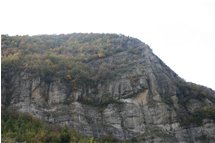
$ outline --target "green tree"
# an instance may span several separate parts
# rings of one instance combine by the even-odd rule
[[[70,135],[69,131],[67,127],[64,127],[61,132],[60,135],[60,139],[61,143],[70,143],[71,136]]]

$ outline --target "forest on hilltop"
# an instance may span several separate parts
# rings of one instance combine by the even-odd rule
[[[2,35],[2,78],[16,74],[15,72],[19,73],[23,71],[29,73],[33,76],[39,77],[46,82],[51,82],[56,76],[63,80],[70,81],[75,85],[74,88],[79,85],[85,83],[90,83],[91,86],[96,82],[102,82],[102,80],[107,80],[116,74],[110,69],[114,69],[118,65],[113,65],[101,64],[98,68],[94,67],[89,64],[92,60],[94,60],[107,57],[117,53],[130,50],[132,53],[132,49],[141,45],[142,44],[139,40],[121,35],[111,34],[78,34],[59,35],[51,35],[29,36],[12,36]]]

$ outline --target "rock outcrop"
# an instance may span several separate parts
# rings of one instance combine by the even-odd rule
[[[129,38],[129,40],[123,43],[121,51],[112,53],[108,55],[97,54],[100,57],[86,61],[85,64],[96,70],[103,69],[104,74],[102,78],[98,77],[96,82],[90,83],[84,82],[80,84],[74,89],[74,85],[64,81],[57,77],[53,76],[51,81],[47,82],[40,76],[32,76],[32,73],[25,70],[18,71],[12,70],[2,73],[2,106],[9,108],[14,108],[22,112],[26,112],[51,124],[65,125],[76,130],[84,135],[93,136],[100,138],[107,137],[112,137],[121,140],[130,140],[140,142],[170,143],[177,142],[215,142],[215,92],[208,88],[191,83],[187,83],[176,74],[155,55],[153,53],[149,46],[136,39]],[[113,41],[111,47],[117,47]],[[99,40],[96,37],[94,41]],[[76,53],[70,53],[71,56]],[[68,41],[63,42],[68,44]]]

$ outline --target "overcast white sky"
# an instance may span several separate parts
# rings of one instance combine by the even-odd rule
[[[110,33],[115,33],[127,35],[138,38],[150,46],[157,55],[180,76],[186,80],[210,87],[215,89],[215,4],[215,0],[1,0],[0,7],[1,20],[0,25],[1,34],[17,35],[22,35],[26,34],[30,35],[43,34],[55,34],[79,32]]]

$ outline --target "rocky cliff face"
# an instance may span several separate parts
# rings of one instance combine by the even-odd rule
[[[178,76],[155,55],[153,53],[149,46],[136,39],[130,38],[125,39],[124,35],[121,44],[122,50],[105,55],[101,52],[97,53],[98,57],[82,62],[93,69],[95,82],[84,81],[77,85],[71,82],[74,80],[63,80],[56,76],[52,76],[50,81],[44,80],[42,76],[37,76],[25,69],[16,71],[16,67],[11,70],[3,67],[2,78],[2,106],[8,108],[14,108],[19,111],[28,113],[52,124],[66,125],[76,130],[82,134],[101,138],[110,136],[121,140],[130,140],[140,142],[200,142],[215,142],[215,93],[213,90],[191,83],[186,82]],[[112,51],[119,45],[113,42],[115,37],[112,37],[105,41],[111,40],[110,45]],[[3,58],[8,56],[8,46],[3,42]],[[64,55],[71,56],[80,55],[83,51],[74,50],[69,53]],[[73,34],[63,42],[63,47],[69,46],[68,42],[75,38]],[[94,37],[88,33],[87,37],[92,37],[90,43],[91,43],[103,36],[99,34]],[[78,38],[86,35],[82,34],[78,34]],[[72,77],[65,75],[69,79]],[[113,36],[120,37],[118,34]],[[85,53],[93,54],[88,51]],[[20,47],[20,41],[18,48]]]

